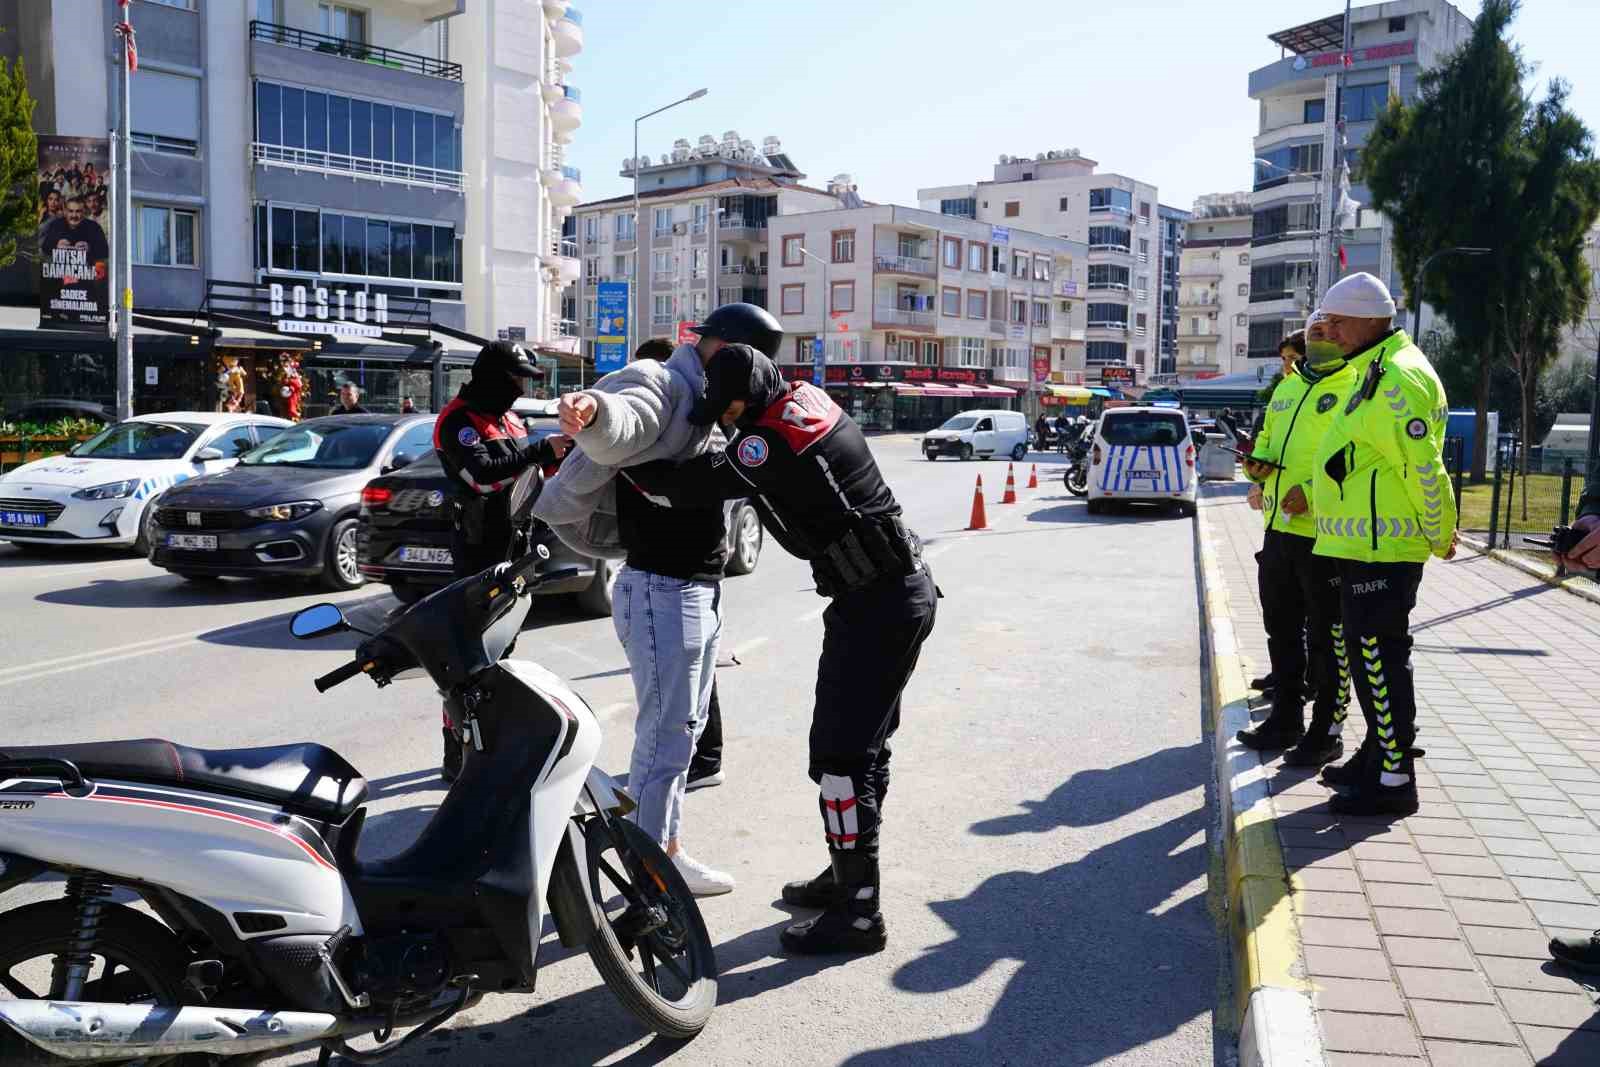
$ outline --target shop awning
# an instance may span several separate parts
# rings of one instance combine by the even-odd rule
[[[1119,395],[1108,389],[1101,387],[1091,387],[1087,390],[1091,395],[1106,398],[1112,398]]]
[[[1016,397],[1018,390],[1008,387],[989,384],[970,387],[974,396],[1009,397]]]
[[[1065,400],[1086,401],[1094,394],[1087,388],[1076,386],[1050,385],[1048,389],[1049,394],[1057,398]]]

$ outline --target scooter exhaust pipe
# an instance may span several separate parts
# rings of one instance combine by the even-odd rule
[[[26,1042],[0,1040],[4,1064],[87,1063],[195,1053],[230,1056],[264,1052],[342,1035],[344,1022],[332,1014],[216,1008],[200,1006],[159,1006],[37,1000],[0,1001],[0,1021]]]

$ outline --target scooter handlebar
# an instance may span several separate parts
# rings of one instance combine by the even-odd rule
[[[315,688],[320,692],[325,692],[329,689],[363,673],[364,664],[360,659],[353,660],[314,680]]]

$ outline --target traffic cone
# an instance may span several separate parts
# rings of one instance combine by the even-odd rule
[[[1037,465],[1035,464],[1031,466],[1030,475],[1026,488],[1033,489],[1038,489]]]
[[[1014,478],[1014,464],[1008,464],[1008,475],[1001,503],[1004,504],[1013,504],[1017,503],[1017,499]]]
[[[968,530],[987,530],[984,495],[983,495],[981,475],[978,475],[976,483],[971,514]]]

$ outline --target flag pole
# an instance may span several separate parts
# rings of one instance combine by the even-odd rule
[[[132,222],[131,199],[132,170],[131,143],[131,74],[137,63],[129,0],[117,0],[121,19],[114,30],[122,40],[121,61],[118,81],[119,121],[115,142],[117,170],[113,218],[113,267],[111,290],[118,309],[114,312],[117,333],[116,342],[117,418],[122,421],[132,417],[134,384],[132,317],[133,298],[132,275]]]
[[[1346,164],[1346,94],[1348,70],[1352,64],[1353,30],[1351,22],[1351,0],[1347,0],[1342,28],[1343,32],[1339,70],[1336,81],[1335,127],[1333,140],[1335,159],[1329,161],[1329,174],[1327,206],[1329,210],[1327,221],[1328,245],[1319,274],[1326,273],[1319,286],[1319,299],[1333,283],[1339,272],[1343,213],[1341,172]]]

